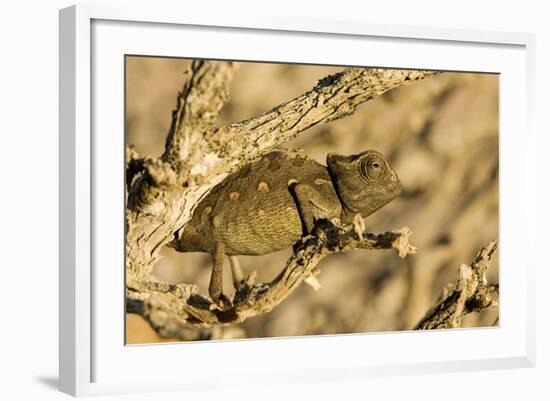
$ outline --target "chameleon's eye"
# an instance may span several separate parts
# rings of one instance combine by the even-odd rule
[[[360,163],[359,168],[361,176],[368,181],[376,181],[382,178],[385,174],[385,165],[378,155],[372,155],[363,159]]]

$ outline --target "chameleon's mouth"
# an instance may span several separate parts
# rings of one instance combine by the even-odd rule
[[[393,185],[393,187],[392,191],[395,195],[396,197],[400,195],[403,191],[403,187],[402,186],[399,178],[395,172],[396,171],[391,171],[390,180]]]
[[[402,194],[403,190],[403,189],[402,185],[398,182],[393,192],[394,196],[394,198],[400,196]]]

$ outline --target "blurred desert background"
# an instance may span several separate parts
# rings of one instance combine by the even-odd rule
[[[189,336],[198,339],[248,338],[410,330],[438,300],[449,283],[455,285],[458,267],[463,263],[470,264],[477,252],[491,240],[498,240],[498,126],[499,75],[445,72],[391,91],[361,106],[352,116],[310,129],[284,147],[303,149],[304,154],[324,164],[327,152],[350,154],[374,148],[387,157],[402,181],[404,194],[366,219],[367,230],[376,233],[406,226],[413,231],[411,242],[419,248],[419,253],[401,260],[394,251],[374,251],[358,250],[329,256],[319,263],[321,288],[317,292],[304,283],[287,299],[270,313],[250,319],[239,325],[221,328],[197,330]],[[177,95],[186,79],[184,72],[190,64],[190,60],[146,57],[126,57],[126,140],[143,156],[157,156],[162,153]],[[232,83],[229,102],[223,110],[219,124],[238,121],[259,115],[311,89],[319,79],[345,68],[288,64],[238,63],[239,67]],[[162,252],[164,256],[155,267],[154,274],[161,281],[195,283],[206,295],[210,274],[211,256],[199,253],[180,253],[166,247]],[[240,261],[246,275],[257,269],[259,281],[271,281],[280,271],[292,252],[288,250],[257,257],[241,256]],[[170,341],[159,337],[140,316],[127,314],[126,343],[144,343]],[[463,319],[464,327],[484,327],[498,324],[498,309],[494,308]],[[488,283],[498,283],[499,259],[496,255],[488,272]],[[229,264],[226,260],[225,293],[233,293]]]

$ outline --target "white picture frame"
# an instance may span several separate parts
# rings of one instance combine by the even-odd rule
[[[533,274],[535,261],[526,238],[513,238],[511,228],[535,231],[535,137],[531,121],[534,97],[534,36],[529,34],[444,29],[345,22],[247,17],[226,19],[166,9],[80,5],[60,10],[60,390],[73,395],[86,395],[238,386],[237,376],[254,378],[256,384],[347,378],[358,380],[365,377],[534,366],[534,289]],[[123,208],[104,206],[123,198],[122,168],[123,154],[121,62],[124,54],[132,54],[358,65],[489,72],[501,73],[501,138],[500,149],[501,175],[501,319],[499,328],[452,330],[418,333],[406,332],[173,344],[132,347],[124,346],[123,331],[124,263]],[[370,63],[351,51],[347,44],[371,47]],[[209,374],[209,361],[224,358],[233,362]],[[314,50],[321,45],[331,50],[321,57]],[[106,232],[104,224],[118,221],[120,226]],[[509,182],[522,182],[522,191],[514,191]],[[162,360],[164,368],[151,371],[142,367],[158,365]],[[201,37],[201,47],[184,47],[189,44]],[[183,357],[193,369],[177,364]],[[290,366],[284,354],[296,358]],[[270,365],[253,362],[269,358]],[[262,47],[257,45],[257,34],[262,36]],[[337,37],[339,48],[330,42]],[[181,40],[166,40],[175,35]],[[108,131],[113,135],[96,135]]]

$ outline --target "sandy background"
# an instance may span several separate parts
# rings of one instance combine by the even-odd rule
[[[419,247],[419,254],[401,261],[393,251],[372,251],[358,250],[328,257],[319,264],[322,289],[316,291],[304,284],[271,313],[251,319],[239,325],[201,333],[204,338],[245,338],[401,330],[410,329],[438,299],[447,283],[455,283],[458,265],[470,263],[477,251],[489,241],[498,239],[498,75],[483,74],[444,73],[392,91],[362,106],[350,117],[313,128],[285,146],[304,149],[305,154],[323,163],[327,152],[354,153],[368,149],[377,149],[387,157],[399,175],[405,190],[402,196],[366,219],[368,229],[374,233],[405,226],[413,230],[412,243]],[[184,82],[184,71],[189,64],[188,60],[135,57],[129,57],[126,66],[126,109],[127,143],[134,145],[139,154],[157,156],[162,152],[177,94]],[[220,124],[237,121],[258,115],[312,88],[319,79],[343,68],[259,63],[240,63],[231,88],[231,99],[222,112]],[[163,258],[155,268],[154,274],[163,281],[196,283],[206,294],[210,273],[210,255],[196,253],[180,254],[165,248]],[[264,256],[239,258],[246,274],[257,268],[259,280],[270,281],[282,268],[291,251],[287,250]],[[144,320],[135,315],[128,315],[126,340],[130,343],[162,342]],[[489,326],[495,323],[499,311],[491,310],[466,318],[463,326]],[[489,283],[498,283],[498,255],[488,272]],[[228,263],[226,264],[225,292],[232,292]]]

